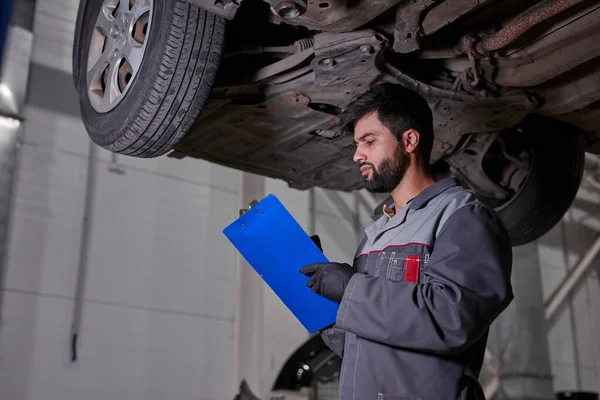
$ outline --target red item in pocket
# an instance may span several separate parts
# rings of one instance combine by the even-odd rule
[[[411,282],[418,283],[419,279],[420,267],[420,256],[407,256],[405,263],[405,271],[404,282]]]

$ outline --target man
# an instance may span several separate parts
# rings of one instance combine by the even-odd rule
[[[399,85],[386,83],[376,86],[353,101],[341,116],[342,130],[354,135],[356,146],[354,159],[359,165],[367,191],[392,193],[393,205],[384,207],[384,213],[366,228],[364,238],[357,251],[353,266],[334,262],[307,265],[300,271],[310,277],[307,285],[322,296],[341,303],[335,324],[321,333],[329,348],[343,358],[338,394],[342,400],[420,399],[425,400],[484,399],[483,391],[477,380],[482,364],[490,325],[513,299],[510,277],[512,266],[512,253],[508,234],[496,214],[477,199],[473,193],[463,188],[452,177],[435,182],[428,165],[433,142],[432,114],[426,102],[418,94]]]

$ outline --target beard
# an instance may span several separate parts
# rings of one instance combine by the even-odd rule
[[[369,179],[367,175],[364,177],[366,190],[372,193],[390,193],[400,184],[408,168],[410,161],[409,155],[404,150],[401,144],[399,143],[396,148],[394,155],[385,159],[376,167],[372,164],[364,163],[372,167],[372,177]]]

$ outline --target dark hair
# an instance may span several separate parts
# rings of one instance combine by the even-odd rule
[[[366,92],[354,99],[340,116],[341,127],[342,133],[353,135],[355,124],[363,117],[377,110],[379,119],[400,141],[402,133],[412,128],[420,133],[419,148],[421,153],[425,160],[429,161],[434,140],[432,112],[425,99],[416,92],[401,85],[392,83],[384,83],[375,85]]]

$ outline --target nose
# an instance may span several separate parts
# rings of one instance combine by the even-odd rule
[[[355,151],[353,158],[354,161],[358,163],[361,163],[366,161],[366,156],[364,152],[357,147],[357,148]]]

